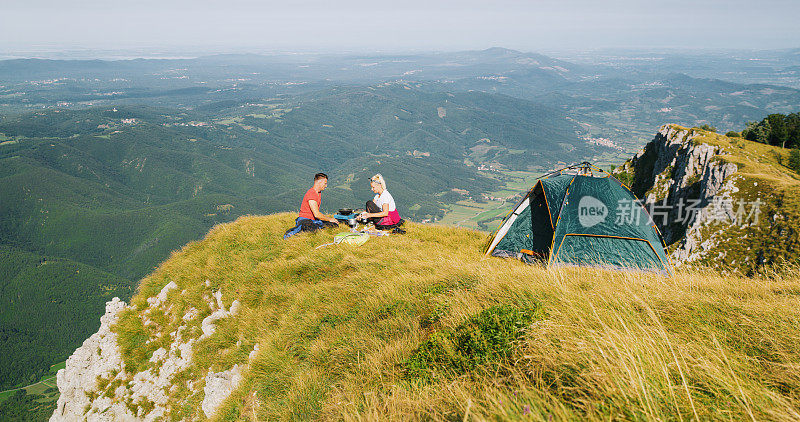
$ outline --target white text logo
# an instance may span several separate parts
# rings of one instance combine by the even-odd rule
[[[579,202],[578,208],[580,224],[586,228],[591,227],[604,222],[608,214],[608,210],[604,203],[597,199],[591,196],[583,196]]]

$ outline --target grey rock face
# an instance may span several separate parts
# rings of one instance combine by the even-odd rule
[[[212,335],[216,330],[214,323],[218,320],[238,313],[239,307],[240,305],[238,300],[233,301],[229,310],[226,310],[222,300],[221,291],[216,291],[215,296],[218,309],[202,320],[201,327],[203,334],[200,339],[206,338]]]
[[[151,421],[169,416],[169,394],[177,389],[173,382],[175,376],[192,365],[194,346],[198,340],[213,335],[216,321],[238,313],[240,305],[237,299],[233,301],[230,308],[226,310],[222,300],[222,291],[217,291],[209,302],[212,313],[202,321],[202,336],[189,335],[188,324],[198,318],[199,310],[191,307],[184,315],[172,315],[181,325],[169,335],[156,330],[151,339],[169,337],[169,345],[158,349],[148,358],[153,367],[136,373],[127,373],[117,341],[117,336],[110,328],[117,323],[121,311],[126,307],[125,303],[116,298],[106,304],[106,313],[102,316],[100,329],[82,344],[67,361],[66,368],[58,372],[57,383],[61,395],[51,421],[73,421],[77,420],[100,421]],[[204,379],[188,380],[186,385],[190,390],[199,394],[199,388],[205,380],[203,408],[206,417],[210,417],[241,381],[242,368],[236,365],[228,370],[215,373],[211,372]],[[174,282],[170,282],[155,296],[147,300],[149,306],[139,314],[145,327],[158,325],[149,318],[156,311],[169,315],[173,308],[167,304],[167,296],[179,286]],[[120,384],[113,392],[103,391],[98,384],[98,377],[110,381],[119,380]],[[145,413],[143,404],[147,403],[153,409]],[[257,348],[250,355],[251,360]]]
[[[87,394],[97,388],[97,377],[109,378],[116,371],[118,376],[124,372],[124,365],[116,339],[117,335],[110,330],[111,326],[117,322],[119,313],[125,308],[125,303],[116,297],[106,304],[106,312],[101,318],[101,325],[98,331],[86,340],[67,360],[66,367],[57,373],[57,385],[61,394],[58,400],[56,409],[49,421],[72,421],[85,419],[90,421],[135,420],[135,416],[131,414],[125,406],[120,403],[114,404],[108,399],[91,402]],[[104,413],[92,411],[99,407]]]
[[[664,125],[659,130],[654,139],[640,152],[615,172],[619,173],[633,170],[636,176],[631,190],[644,199],[648,210],[658,210],[651,213],[667,244],[679,243],[671,257],[676,266],[699,259],[714,246],[714,242],[701,238],[701,229],[716,217],[712,213],[724,212],[733,215],[732,201],[719,201],[720,198],[728,198],[737,191],[733,176],[737,170],[737,166],[715,158],[723,151],[717,146],[694,142],[699,134],[690,130],[680,129],[671,125]]]

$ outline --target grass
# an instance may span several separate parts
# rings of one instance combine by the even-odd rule
[[[152,351],[163,345],[157,335],[174,331],[180,324],[199,337],[199,321],[211,312],[206,302],[213,291],[221,290],[226,307],[236,298],[243,304],[239,315],[218,321],[216,334],[195,344],[193,365],[176,376],[170,398],[170,419],[201,418],[202,381],[209,370],[220,371],[245,362],[255,343],[261,347],[244,371],[244,380],[215,416],[219,420],[313,419],[464,420],[504,419],[559,420],[797,420],[800,416],[800,280],[795,275],[754,278],[723,277],[710,271],[679,272],[671,279],[647,273],[615,272],[582,268],[544,268],[480,255],[485,233],[457,228],[409,223],[407,235],[374,238],[361,247],[342,245],[313,249],[330,241],[336,230],[298,235],[284,242],[280,237],[295,216],[283,214],[265,217],[243,217],[233,223],[216,226],[203,240],[188,244],[143,281],[132,303],[136,310],[125,313],[116,328],[127,368],[147,368]],[[168,298],[167,312],[149,314],[153,324],[140,323],[147,300],[171,280],[180,286]],[[187,324],[180,318],[193,306],[201,315]],[[418,368],[417,374],[439,374],[422,380],[408,368]]]
[[[525,330],[536,317],[536,309],[521,308],[511,305],[491,307],[470,318],[453,329],[447,329],[436,333],[414,350],[404,365],[407,379],[429,381],[436,379],[438,375],[452,378],[479,370],[484,373],[495,371],[508,362],[513,353],[515,344],[523,334]]]

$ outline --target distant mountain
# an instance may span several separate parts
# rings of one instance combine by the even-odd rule
[[[649,139],[653,129],[665,121],[675,121],[688,126],[710,124],[723,130],[739,128],[770,113],[790,113],[800,107],[800,82],[795,81],[791,68],[798,65],[783,52],[760,52],[759,60],[748,60],[744,52],[733,58],[721,53],[632,53],[581,59],[579,64],[538,54],[500,48],[475,51],[405,54],[292,54],[276,55],[230,54],[171,60],[161,59],[101,61],[0,60],[0,113],[10,114],[50,107],[87,108],[102,105],[126,104],[203,110],[230,102],[245,103],[251,100],[311,94],[345,84],[361,86],[403,82],[429,92],[450,92],[479,91],[492,94],[503,94],[558,109],[580,124],[585,137],[609,139],[627,151],[634,151]]]
[[[166,81],[185,86],[198,80],[217,82],[227,79],[244,79],[252,81],[309,81],[328,80],[338,82],[367,83],[396,78],[422,80],[498,75],[509,72],[539,69],[564,76],[577,77],[584,67],[535,53],[527,53],[501,48],[494,48],[486,50],[440,53],[343,55],[327,54],[258,55],[254,54],[228,54],[205,56],[192,59],[77,60],[12,59],[0,61],[0,80],[10,82],[60,78],[95,78],[146,81],[150,84]],[[174,79],[183,75],[185,79]]]

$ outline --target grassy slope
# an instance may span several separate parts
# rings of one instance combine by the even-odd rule
[[[261,349],[244,373],[244,380],[217,415],[219,419],[443,419],[513,418],[527,415],[532,419],[745,419],[796,420],[800,415],[800,281],[796,278],[747,279],[725,278],[708,273],[679,273],[673,277],[583,269],[544,269],[509,260],[482,257],[480,251],[485,234],[464,229],[409,224],[407,235],[371,239],[364,246],[313,247],[331,241],[333,231],[298,235],[285,242],[279,237],[294,216],[281,214],[267,217],[246,217],[214,228],[205,239],[186,245],[143,281],[131,303],[139,310],[171,280],[180,286],[168,296],[167,314],[150,313],[156,324],[143,327],[139,312],[127,311],[116,328],[128,370],[148,368],[152,352],[170,341],[166,334],[176,330],[188,308],[197,307],[201,315],[189,323],[188,333],[199,337],[199,321],[210,313],[206,297],[221,288],[226,306],[236,297],[243,304],[239,315],[218,322],[215,335],[196,344],[193,365],[175,378],[176,389],[171,395],[174,420],[201,416],[202,380],[210,369],[219,372],[244,361],[257,342]],[[535,316],[517,332],[502,324],[479,324],[533,308]],[[474,344],[505,345],[500,353],[489,353]],[[199,380],[194,393],[186,388],[188,379]],[[436,359],[448,353],[463,360]],[[486,313],[485,309],[505,309],[504,313]],[[474,367],[465,373],[452,368]],[[108,394],[119,384],[110,383]]]

